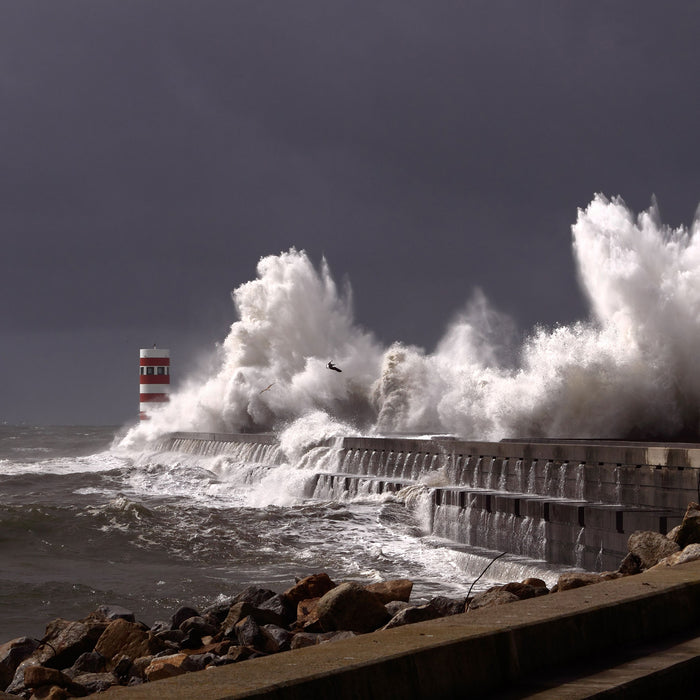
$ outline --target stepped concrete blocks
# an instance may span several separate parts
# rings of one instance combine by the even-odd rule
[[[489,546],[506,541],[486,532],[489,527],[507,528],[520,548],[522,539],[511,532],[519,528],[528,536],[544,536],[545,543],[533,542],[529,555],[539,555],[544,545],[549,562],[571,564],[574,551],[577,564],[584,551],[584,568],[595,570],[615,568],[627,552],[626,539],[636,529],[666,532],[681,521],[687,502],[698,500],[700,473],[700,447],[584,442],[526,441],[493,443],[447,439],[374,438],[347,437],[338,451],[338,475],[326,474],[310,479],[310,487],[349,493],[394,491],[437,469],[443,469],[453,486],[436,488],[432,493],[433,510],[443,508],[439,525],[469,539],[472,545]],[[273,445],[275,436],[202,434],[170,435],[175,447],[190,451],[195,441],[254,442]],[[199,445],[208,455],[216,446]],[[454,519],[459,526],[445,524],[446,517]],[[461,527],[466,519],[470,527]]]

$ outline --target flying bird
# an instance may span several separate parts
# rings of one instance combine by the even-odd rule
[[[337,367],[332,363],[334,362],[329,361],[327,365],[327,368],[333,370],[337,372],[342,372],[342,370]]]
[[[269,384],[266,388],[260,391],[259,394],[261,394],[265,392],[271,388],[275,383],[274,381],[273,383]]]

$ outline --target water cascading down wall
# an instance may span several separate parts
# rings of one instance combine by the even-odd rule
[[[665,533],[680,523],[688,503],[699,499],[700,490],[700,445],[540,440],[519,440],[496,442],[481,442],[440,439],[346,437],[318,453],[323,462],[311,467],[306,492],[310,498],[339,498],[345,494],[399,492],[409,486],[424,484],[431,504],[430,533],[451,542],[594,571],[615,570],[626,554],[628,536],[639,529]],[[160,440],[159,449],[212,455],[223,454],[248,461],[279,462],[282,458],[273,435],[238,435],[207,433],[173,433]]]

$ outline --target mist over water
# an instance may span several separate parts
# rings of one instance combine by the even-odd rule
[[[316,438],[351,433],[448,432],[464,438],[497,440],[506,437],[579,437],[657,439],[696,439],[699,431],[700,377],[694,366],[700,339],[700,224],[672,229],[662,224],[655,204],[636,217],[619,198],[610,200],[598,194],[572,225],[572,245],[581,286],[590,302],[590,317],[570,325],[535,328],[518,344],[514,322],[492,307],[478,289],[449,325],[433,352],[397,341],[387,348],[353,320],[351,289],[337,287],[325,260],[317,270],[304,252],[293,250],[259,260],[256,279],[241,285],[232,294],[238,318],[218,350],[217,366],[208,377],[189,380],[149,422],[131,430],[122,444],[132,447],[171,430],[223,431],[282,430],[305,416],[305,430],[292,431],[298,437],[310,431]],[[325,366],[330,359],[344,371],[336,374]]]

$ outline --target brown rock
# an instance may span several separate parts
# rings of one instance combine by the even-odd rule
[[[297,605],[300,600],[312,598],[320,598],[332,589],[335,588],[335,584],[326,573],[321,573],[308,576],[300,580],[283,594],[292,604]]]
[[[408,602],[413,586],[413,582],[407,579],[398,579],[370,584],[365,586],[365,588],[379,597],[380,601],[384,604],[394,601],[399,601]]]
[[[684,517],[675,535],[675,541],[682,550],[690,544],[695,544],[700,543],[700,507],[697,503],[691,502],[687,507]]]
[[[557,583],[557,590],[560,591],[570,590],[576,588],[601,582],[603,580],[599,574],[579,572],[561,574]]]
[[[195,649],[182,649],[183,653],[190,655],[196,654],[213,653],[217,655],[225,655],[232,645],[232,640],[223,640],[219,642],[211,642],[203,645]]]
[[[316,645],[318,642],[319,633],[305,632],[298,632],[293,638],[291,642],[290,647],[292,650]]]
[[[639,558],[642,570],[648,569],[658,563],[661,559],[674,553],[680,549],[677,543],[674,542],[659,533],[651,531],[638,531],[629,536],[628,545],[629,552],[635,555]]]
[[[370,632],[377,629],[387,622],[389,617],[385,607],[375,595],[357,583],[343,583],[326,593],[318,603],[317,611],[323,631],[348,630],[358,633]]]
[[[39,646],[39,641],[26,637],[21,637],[8,641],[7,643],[0,645],[0,690],[4,690],[9,685],[13,678],[19,664],[30,656]]]
[[[539,578],[530,577],[526,579],[521,583],[537,588],[547,588],[547,585],[545,581]]]
[[[231,646],[226,654],[226,658],[230,659],[235,662],[245,660],[249,658],[254,653],[253,649],[246,647],[237,645],[235,646]]]
[[[39,688],[31,695],[30,700],[67,700],[75,696],[59,686],[44,686]]]
[[[149,631],[145,630],[139,625],[120,618],[110,623],[104,631],[95,646],[95,650],[107,659],[114,659],[119,655],[124,655],[132,659],[155,654],[165,649],[165,643]]]
[[[80,685],[75,684],[71,678],[59,670],[38,665],[26,667],[24,674],[24,682],[26,687],[31,689],[56,687],[67,690],[73,696],[83,696],[88,694]]]
[[[194,670],[189,660],[189,656],[185,652],[172,655],[154,658],[145,670],[144,675],[147,681],[153,681],[180,675],[186,673],[190,670]]]
[[[37,653],[37,657],[41,663],[50,663],[51,667],[62,668],[71,666],[77,659],[82,654],[93,650],[97,641],[107,626],[107,621],[90,619],[83,621],[68,621],[59,618],[48,624],[43,641],[44,645]]]
[[[515,594],[495,588],[475,596],[466,606],[466,611],[495,606],[520,600]]]
[[[320,625],[317,609],[320,598],[312,598],[299,601],[297,608],[296,622],[296,626],[311,632],[322,632]]]
[[[641,562],[638,556],[629,552],[622,561],[618,569],[618,572],[624,575],[634,575],[641,572]]]
[[[528,584],[517,582],[509,582],[501,587],[502,590],[512,593],[522,600],[536,597],[538,594],[538,590],[542,590],[541,588],[537,588]]]
[[[66,688],[72,683],[71,679],[59,670],[38,665],[29,667],[25,670],[24,677],[25,685],[29,688],[35,688],[43,686],[58,686]]]

